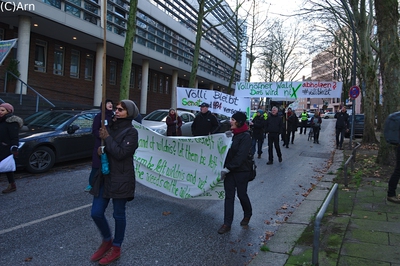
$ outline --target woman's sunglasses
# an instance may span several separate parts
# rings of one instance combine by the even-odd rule
[[[124,111],[126,109],[120,108],[116,108],[116,110],[118,110],[120,112]]]

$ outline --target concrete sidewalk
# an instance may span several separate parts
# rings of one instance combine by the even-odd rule
[[[387,183],[376,182],[372,181],[366,185],[346,189],[343,185],[339,185],[339,210],[337,216],[332,216],[321,223],[320,247],[318,255],[318,265],[357,265],[369,266],[384,265],[391,266],[395,265],[400,266],[400,228],[399,224],[400,218],[400,206],[386,201]],[[248,264],[252,266],[312,265],[312,237],[313,231],[309,227],[308,243],[304,245],[304,241],[298,241],[309,224],[314,225],[314,220],[322,204],[332,187],[335,175],[327,174],[322,179],[290,217],[286,223],[281,225],[276,233],[266,244],[270,251],[259,251],[258,255]],[[336,150],[333,162],[327,173],[335,173],[340,168],[343,161],[343,153]],[[332,205],[325,214],[332,212]]]

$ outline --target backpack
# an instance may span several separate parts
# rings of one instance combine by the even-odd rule
[[[392,144],[396,144],[394,145],[400,144],[400,111],[392,113],[386,118],[384,126],[384,136],[387,143]]]

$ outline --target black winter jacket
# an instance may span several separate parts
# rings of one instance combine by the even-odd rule
[[[245,163],[249,154],[252,142],[250,134],[248,131],[246,131],[233,136],[231,146],[229,150],[226,158],[224,167],[230,170],[230,172],[247,172],[251,171],[247,164]]]
[[[19,130],[23,125],[23,120],[19,117],[10,113],[0,118],[0,161],[12,154],[10,150],[12,146],[16,146],[15,149],[17,149],[19,142]]]
[[[89,192],[94,195],[97,196],[99,192],[99,188],[102,183],[104,184],[104,189],[103,198],[126,198],[131,201],[134,197],[135,187],[135,177],[133,160],[133,156],[138,146],[138,132],[132,125],[132,119],[118,119],[109,126],[109,132],[110,136],[105,139],[105,150],[109,162],[110,174],[103,176],[100,169],[95,177],[94,188]],[[127,128],[129,128],[125,133],[119,134]]]
[[[219,123],[216,117],[209,111],[205,113],[199,112],[196,116],[191,126],[191,129],[193,136],[207,136],[207,135],[216,133],[219,128]]]
[[[253,125],[252,124],[253,134],[253,138],[257,139],[262,138],[264,138],[265,127],[266,125],[266,120],[265,120],[263,115],[258,116],[257,114],[253,119],[252,121]]]
[[[268,116],[268,118],[266,121],[266,132],[269,133],[278,133],[280,134],[283,128],[283,124],[282,117],[281,118],[278,114],[274,115],[271,112]]]
[[[335,114],[336,122],[336,128],[342,129],[343,128],[348,129],[348,124],[349,114],[348,116],[347,112],[342,112],[340,111]]]

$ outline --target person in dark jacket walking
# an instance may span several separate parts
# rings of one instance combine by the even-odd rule
[[[348,129],[348,122],[349,116],[347,113],[346,108],[344,105],[339,113],[338,111],[335,115],[336,121],[336,127],[335,125],[336,131],[336,149],[343,149],[342,144],[343,144],[344,136],[346,132]],[[340,136],[340,141],[339,138],[339,134]]]
[[[167,129],[167,136],[182,136],[181,125],[182,127],[182,120],[181,118],[175,110],[176,109],[171,108],[166,119]]]
[[[298,119],[296,114],[294,114],[296,113],[291,111],[293,110],[289,107],[286,113],[286,119],[285,132],[284,145],[282,145],[287,147],[285,148],[289,148],[290,136],[291,138],[291,144],[294,144],[295,133],[297,130]]]
[[[13,114],[14,113],[14,109],[12,105],[8,103],[2,103],[0,106],[0,162],[12,154],[17,157],[18,153],[19,137],[19,131],[23,124],[23,119]],[[17,191],[14,177],[14,172],[5,172],[9,183],[7,188],[1,192],[5,194]]]
[[[99,169],[96,174],[93,187],[90,193],[94,195],[91,212],[91,216],[102,236],[103,241],[99,248],[90,258],[91,261],[99,261],[99,264],[106,265],[114,261],[120,257],[121,251],[121,246],[124,238],[126,223],[125,206],[127,202],[133,200],[135,189],[135,177],[133,161],[133,156],[138,146],[138,132],[132,125],[132,120],[138,115],[139,110],[132,100],[122,100],[117,104],[114,118],[109,128],[103,127],[99,130],[99,135],[104,141],[105,146],[99,147],[98,153],[106,152],[108,158],[110,173],[104,176]],[[112,237],[111,231],[104,213],[109,203],[112,198],[113,208],[113,215],[115,222],[115,227],[114,240]]]
[[[321,115],[320,117],[320,112],[316,111],[314,115],[311,120],[311,127],[313,128],[313,132],[314,142],[315,143],[319,144],[319,136],[321,128],[322,120]]]
[[[200,111],[196,116],[191,126],[192,135],[195,136],[205,136],[216,133],[220,126],[218,121],[216,117],[208,110],[209,106],[210,105],[204,102],[198,107],[200,107]]]
[[[99,134],[99,129],[100,129],[102,125],[101,118],[103,109],[101,104],[100,106],[101,112],[97,114],[94,118],[92,126],[92,134],[94,135],[95,139],[94,146],[92,154],[92,169],[89,176],[89,183],[87,187],[86,187],[84,191],[87,192],[91,191],[92,185],[93,177],[97,171],[100,167],[101,163],[100,162],[100,158],[98,154],[98,148],[101,144],[101,140]],[[112,120],[114,114],[113,109],[113,104],[112,100],[108,99],[106,100],[105,113],[105,125],[108,129],[108,127]]]
[[[282,162],[282,155],[281,150],[279,144],[279,134],[280,134],[283,127],[283,124],[282,119],[278,114],[278,108],[274,106],[271,111],[271,113],[266,121],[266,131],[268,134],[268,147],[269,159],[267,163],[267,165],[269,165],[273,164],[273,146],[275,146],[275,148],[278,158],[279,162]]]
[[[263,110],[259,109],[261,110],[257,110],[256,115],[252,120],[250,124],[252,131],[252,144],[251,153],[254,157],[256,150],[256,144],[257,146],[257,150],[258,158],[261,158],[263,142],[264,142],[264,137],[266,122],[266,120],[263,114]]]
[[[241,226],[247,226],[252,215],[252,208],[250,200],[247,193],[248,184],[251,170],[246,162],[250,152],[252,140],[246,122],[246,114],[241,112],[237,112],[232,115],[230,123],[231,125],[231,130],[233,134],[231,146],[229,150],[225,161],[224,168],[221,173],[221,177],[224,181],[225,196],[224,209],[224,223],[218,231],[219,234],[223,234],[231,230],[231,226],[234,214],[235,190],[236,191],[244,213],[244,217],[240,223]]]

